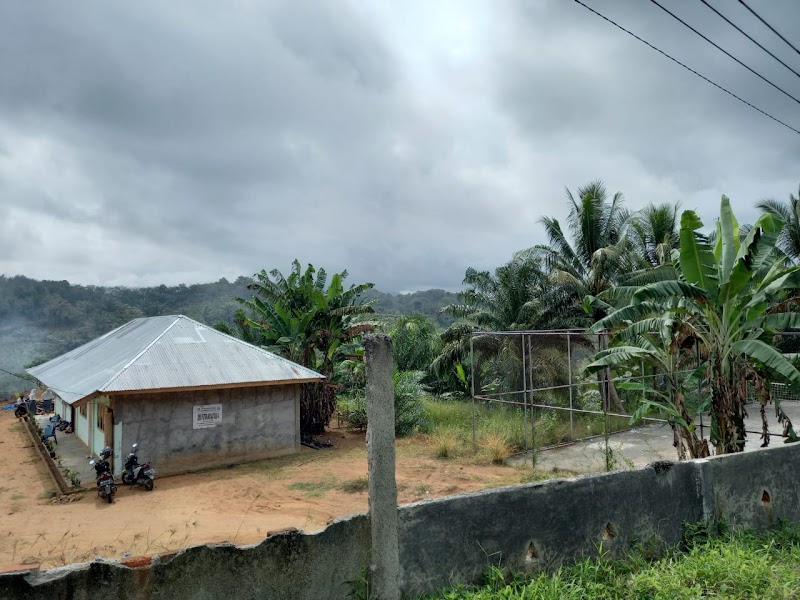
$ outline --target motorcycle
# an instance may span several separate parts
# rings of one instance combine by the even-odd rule
[[[132,452],[128,454],[125,463],[124,468],[121,474],[121,479],[123,483],[130,486],[139,485],[143,487],[148,491],[152,491],[154,487],[155,472],[148,461],[140,465],[138,457],[138,443],[132,444]]]
[[[113,503],[113,496],[117,490],[112,473],[111,467],[108,459],[111,454],[110,448],[105,448],[101,454],[99,461],[92,460],[88,463],[94,467],[96,472],[97,490],[98,497],[106,499],[108,503]]]

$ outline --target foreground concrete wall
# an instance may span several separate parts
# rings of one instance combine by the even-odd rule
[[[122,438],[122,451],[126,455],[134,441],[140,444],[140,458],[151,461],[159,476],[246,461],[258,460],[298,452],[300,447],[299,430],[299,385],[278,385],[269,386],[113,396],[114,422],[121,424]],[[193,406],[222,404],[222,426],[193,430]]]
[[[594,553],[602,542],[604,550],[616,553],[656,537],[671,545],[679,542],[684,522],[723,518],[736,528],[764,528],[782,519],[800,522],[800,486],[794,470],[800,458],[800,443],[742,454],[682,463],[657,463],[641,469],[505,488],[422,502],[399,508],[401,590],[412,597],[452,584],[478,581],[486,566],[501,565],[517,571],[550,569],[571,561],[583,552]],[[364,514],[336,522],[317,535],[291,533],[272,536],[257,546],[238,549],[228,545],[192,547],[171,557],[153,559],[152,566],[134,569],[112,562],[101,562],[50,571],[0,575],[0,599],[156,599],[305,598],[346,599],[369,559],[370,530]]]

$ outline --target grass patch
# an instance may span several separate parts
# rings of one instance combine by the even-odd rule
[[[432,486],[429,484],[421,484],[416,486],[414,490],[414,494],[419,497],[430,494],[432,490]]]
[[[498,567],[489,568],[484,585],[452,588],[425,598],[448,600],[486,600],[497,598],[516,600],[539,598],[546,600],[592,598],[639,599],[681,599],[724,598],[732,600],[759,598],[795,598],[800,587],[800,528],[796,525],[765,533],[741,532],[704,539],[689,540],[685,551],[663,548],[654,555],[648,548],[634,551],[622,560],[615,560],[606,554],[593,558],[585,558],[572,566],[558,569],[555,573],[532,576],[507,575]]]
[[[568,412],[543,409],[536,409],[534,419],[522,407],[492,403],[477,402],[475,406],[475,434],[479,442],[488,435],[504,436],[513,453],[535,444],[537,448],[554,445],[576,439],[603,434],[605,427],[605,417],[601,415],[574,414],[571,425]],[[438,458],[449,458],[456,448],[466,449],[470,447],[473,433],[473,419],[472,402],[463,400],[428,397],[424,402],[430,418],[430,429],[432,444],[431,454]],[[609,417],[609,432],[623,431],[631,427],[629,420],[623,417]],[[533,422],[533,436],[530,430]]]
[[[334,488],[336,484],[336,480],[335,476],[331,476],[322,480],[313,482],[296,482],[289,485],[287,489],[303,491],[309,497],[321,497],[328,491]]]
[[[38,497],[41,499],[48,499],[56,497],[58,494],[57,490],[53,489],[48,489],[50,490],[43,490],[43,491],[39,493]]]
[[[344,481],[340,484],[339,489],[346,493],[357,493],[364,492],[368,490],[369,481],[367,477],[363,477]]]
[[[15,492],[15,493],[11,495],[11,500],[21,500],[25,498],[25,495],[18,492]]]

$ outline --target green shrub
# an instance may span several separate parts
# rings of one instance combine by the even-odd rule
[[[366,400],[364,394],[357,392],[352,395],[339,398],[338,403],[338,409],[342,418],[351,428],[365,430],[367,425]]]
[[[424,389],[420,381],[423,373],[416,371],[397,372],[394,376],[395,432],[396,436],[404,436],[409,435],[417,431],[426,432],[430,430],[430,417],[423,401]]]
[[[393,377],[394,389],[395,419],[395,434],[399,437],[409,435],[415,432],[426,432],[430,430],[430,416],[423,400],[424,389],[420,382],[423,373],[414,371],[397,372]],[[359,392],[352,395],[341,397],[338,402],[340,414],[350,427],[363,430],[367,428],[366,397]]]

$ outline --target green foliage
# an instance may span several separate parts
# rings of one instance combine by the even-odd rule
[[[238,299],[250,312],[246,322],[246,334],[267,348],[305,366],[320,372],[329,381],[304,385],[301,395],[301,433],[315,435],[323,433],[336,407],[335,391],[330,382],[337,370],[336,365],[349,357],[343,351],[363,333],[372,329],[374,325],[358,320],[360,316],[374,312],[371,305],[359,297],[363,292],[373,287],[371,283],[352,285],[346,290],[343,283],[348,272],[335,273],[328,282],[328,273],[309,264],[304,271],[296,259],[287,278],[277,268],[268,273],[264,270],[254,276],[256,280],[247,287],[256,294],[247,299]]]
[[[427,432],[430,428],[430,416],[423,400],[424,389],[420,382],[422,372],[396,372],[393,379],[394,389],[395,417],[395,436],[402,437],[417,432]],[[359,392],[348,396],[342,397],[339,402],[339,409],[343,419],[352,427],[363,430],[367,428],[366,397]]]
[[[716,598],[735,600],[758,598],[794,598],[800,582],[800,528],[784,526],[780,530],[763,533],[745,532],[710,536],[691,545],[685,553],[661,548],[654,553],[640,549],[631,553],[623,560],[613,560],[601,547],[597,558],[586,557],[569,567],[561,567],[553,573],[544,573],[532,576],[508,575],[498,566],[488,567],[484,585],[451,588],[426,597],[430,600],[486,600],[505,597],[510,600],[545,599],[553,600],[595,598],[635,599],[646,598],[657,600]]]
[[[389,332],[393,341],[393,353],[396,369],[402,371],[422,371],[428,368],[436,355],[439,347],[439,339],[435,327],[425,315],[416,313],[411,315],[400,315],[394,322]]]
[[[703,224],[693,211],[685,211],[681,217],[680,248],[674,255],[675,279],[649,283],[636,289],[627,305],[597,322],[591,331],[614,330],[616,347],[599,352],[591,369],[613,368],[643,360],[660,367],[669,375],[673,375],[675,357],[688,340],[700,344],[703,366],[693,378],[705,379],[710,387],[712,421],[711,440],[719,453],[742,451],[745,442],[743,381],[747,378],[755,381],[776,380],[800,389],[800,371],[771,344],[776,329],[800,329],[800,314],[790,311],[787,293],[795,290],[800,282],[800,267],[784,268],[784,256],[775,246],[783,223],[772,213],[763,213],[743,238],[727,197],[723,195],[714,246],[701,231]],[[686,383],[672,379],[670,396],[659,402],[657,393],[651,399],[674,413],[674,419],[689,447],[698,444],[691,426],[692,415],[681,402]],[[796,439],[791,423],[781,409],[779,398],[775,398],[776,413],[790,441]]]

